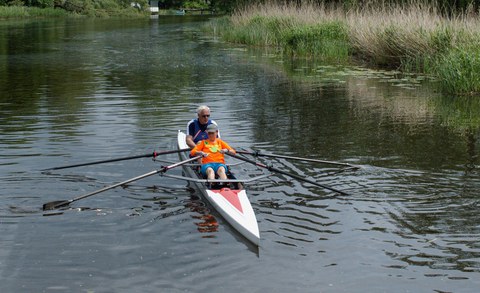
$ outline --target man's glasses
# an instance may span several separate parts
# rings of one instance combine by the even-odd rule
[[[203,118],[207,118],[211,116],[209,115],[202,115]]]

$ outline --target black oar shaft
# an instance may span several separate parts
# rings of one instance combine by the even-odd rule
[[[202,157],[197,155],[196,157],[190,158],[186,160],[164,167],[158,170],[155,170],[133,178],[114,184],[86,194],[79,196],[69,200],[61,201],[56,201],[44,204],[43,206],[43,210],[52,210],[69,204],[74,202],[91,196],[129,183],[151,176],[157,174],[165,172],[171,169],[176,167],[196,160]]]
[[[344,166],[352,168],[356,168],[358,169],[360,167],[347,163],[346,163],[331,161],[322,160],[310,158],[305,158],[293,156],[280,155],[274,154],[267,154],[258,152],[240,151],[242,150],[238,151],[237,152],[237,153],[244,154],[246,154],[254,156],[260,156],[278,158],[288,159],[312,162],[325,164],[338,165]]]
[[[233,157],[250,163],[255,165],[269,170],[278,173],[291,177],[300,181],[302,181],[333,191],[344,195],[348,195],[348,193],[329,186],[322,184],[316,182],[302,177],[298,175],[289,173],[278,169],[271,166],[268,166],[259,162],[245,158],[240,156],[227,153],[228,154]]]
[[[68,201],[69,203],[83,199],[88,197],[108,190],[139,180],[159,173],[163,171],[163,169],[158,169],[160,170],[155,170],[133,178],[117,183],[89,193],[79,196]]]
[[[92,165],[106,163],[115,162],[119,161],[136,159],[140,158],[153,157],[160,155],[168,154],[177,153],[191,150],[188,148],[185,149],[156,152],[140,155],[126,157],[103,160],[91,162],[75,164],[71,165],[49,168],[42,171],[55,170],[64,169],[78,167]]]
[[[133,159],[149,157],[153,157],[155,155],[153,153],[142,155],[128,157],[112,159],[97,161],[85,163],[63,166],[55,167],[43,170],[57,170],[71,168],[85,166],[98,164],[114,162],[125,160],[129,160]]]

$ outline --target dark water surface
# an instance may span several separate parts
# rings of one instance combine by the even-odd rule
[[[206,36],[198,29],[205,19],[174,17],[143,21],[107,20],[3,21],[0,26],[0,292],[478,292],[480,284],[479,104],[470,100],[440,96],[429,79],[353,67],[329,66],[303,61],[289,62],[269,53],[228,45]],[[281,160],[265,160],[276,167],[348,192],[346,197],[281,176],[274,176],[246,186],[260,226],[261,248],[252,247],[228,225],[183,181],[156,176],[79,201],[66,210],[45,212],[41,208],[45,202],[72,198],[153,170],[167,164],[144,159],[45,172],[38,171],[50,167],[174,149],[176,134],[194,115],[197,104],[208,103],[226,141],[236,148],[267,150],[276,153],[352,163],[363,166],[360,170],[343,170],[337,166]],[[238,177],[261,173],[249,164],[239,166]],[[162,156],[165,161],[176,162],[176,155]],[[172,169],[171,174],[181,175],[181,169]]]

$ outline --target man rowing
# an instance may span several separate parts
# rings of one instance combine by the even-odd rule
[[[218,175],[219,179],[223,180],[227,180],[227,176],[228,168],[225,164],[225,153],[236,154],[236,151],[225,142],[217,137],[218,133],[218,128],[216,124],[211,124],[207,126],[206,130],[208,137],[206,140],[199,141],[191,151],[189,155],[193,156],[202,155],[201,174],[209,180],[215,179],[215,175]]]
[[[210,109],[207,105],[202,105],[197,108],[197,118],[189,121],[187,125],[186,140],[187,145],[191,148],[194,148],[196,144],[200,141],[208,138],[208,135],[206,131],[208,125],[213,124],[218,126],[216,122],[210,119]],[[217,137],[220,137],[219,133]]]

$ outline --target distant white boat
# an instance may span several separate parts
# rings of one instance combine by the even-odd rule
[[[142,9],[141,5],[137,2],[132,2],[130,3],[131,7],[136,8],[140,10]]]
[[[180,9],[182,10],[175,10],[175,14],[178,15],[185,15],[185,13],[186,13],[184,9]]]

